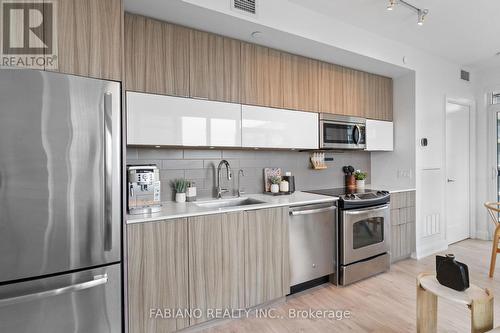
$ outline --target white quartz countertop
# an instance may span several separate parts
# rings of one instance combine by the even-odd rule
[[[157,213],[133,215],[127,215],[126,220],[127,224],[149,222],[171,219],[214,214],[229,212],[250,210],[261,209],[284,206],[295,206],[320,203],[333,202],[339,199],[336,197],[326,196],[296,191],[294,194],[274,196],[263,194],[253,194],[243,195],[245,197],[263,201],[263,203],[249,205],[218,208],[197,206],[195,202],[175,203],[177,202],[167,202],[163,203],[161,211]],[[203,199],[197,202],[202,202],[206,200]],[[215,199],[207,199],[210,200],[217,200]]]
[[[391,186],[372,184],[366,184],[365,187],[370,189],[383,190],[389,191],[389,193],[395,193],[404,192],[413,191],[417,190],[413,187],[401,186]]]

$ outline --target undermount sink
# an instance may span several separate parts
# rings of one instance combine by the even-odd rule
[[[252,205],[266,203],[260,200],[244,197],[239,198],[221,199],[209,200],[211,201],[196,202],[195,205],[205,208],[217,208],[232,207]]]

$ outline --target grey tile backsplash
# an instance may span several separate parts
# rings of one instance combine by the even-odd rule
[[[247,150],[186,149],[146,148],[127,148],[127,164],[156,164],[160,169],[160,176],[162,183],[162,201],[173,200],[174,195],[170,185],[171,181],[178,178],[186,178],[195,182],[199,198],[207,198],[214,197],[216,172],[217,166],[221,159],[229,160],[233,173],[233,180],[227,181],[225,168],[222,173],[222,185],[231,190],[231,195],[236,195],[237,191],[238,170],[243,169],[245,176],[241,180],[241,187],[247,193],[261,193],[263,189],[263,167],[281,167],[284,171],[291,171],[295,177],[297,190],[317,189],[343,186],[344,179],[341,166],[351,165],[358,169],[366,170],[369,175],[366,183],[370,183],[370,153],[359,151],[330,153],[334,158],[334,162],[327,162],[328,170],[312,170],[309,162],[310,152]]]

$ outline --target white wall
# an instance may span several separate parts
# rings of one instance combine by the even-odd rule
[[[453,96],[457,98],[473,99],[476,93],[472,83],[468,83],[459,79],[460,66],[405,44],[399,43],[354,26],[333,20],[324,14],[308,10],[303,7],[286,0],[258,1],[259,11],[257,16],[246,15],[230,9],[230,2],[226,0],[184,0],[184,4],[195,4],[189,10],[183,9],[184,21],[179,13],[171,13],[176,22],[238,38],[242,38],[237,32],[251,24],[255,25],[254,30],[284,31],[283,38],[276,38],[276,32],[271,40],[263,38],[261,44],[287,49],[291,51],[306,48],[301,40],[310,40],[390,64],[404,67],[415,71],[415,182],[417,190],[417,214],[416,218],[417,238],[417,257],[428,255],[446,247],[444,231],[445,211],[444,193],[445,107],[446,96]],[[429,221],[434,221],[438,226],[436,234],[429,235],[426,228]],[[424,137],[428,138],[430,144],[424,148],[419,146],[419,140]],[[196,12],[199,18],[203,13],[203,20],[189,15]],[[352,66],[360,69],[358,56],[358,64]],[[347,61],[344,53],[343,64]],[[200,7],[206,11],[200,12]]]
[[[494,156],[496,151],[495,142],[496,123],[492,122],[492,117],[488,113],[488,107],[487,94],[493,91],[500,91],[500,65],[496,66],[487,68],[478,71],[473,74],[477,77],[476,102],[477,107],[476,122],[476,155],[477,171],[475,180],[477,189],[475,198],[476,214],[476,237],[482,239],[491,239],[493,226],[485,209],[482,204],[487,201],[497,201],[495,180],[492,173],[496,163]]]

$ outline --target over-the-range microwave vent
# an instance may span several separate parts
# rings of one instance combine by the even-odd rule
[[[249,13],[254,14],[256,14],[256,1],[258,0],[231,0],[233,8]]]
[[[469,81],[470,81],[470,73],[468,71],[462,70],[461,71],[461,75],[460,75],[462,80]]]

